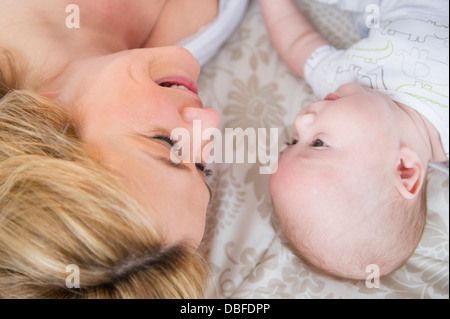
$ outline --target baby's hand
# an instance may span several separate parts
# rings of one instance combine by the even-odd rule
[[[316,48],[328,44],[326,40],[317,32],[292,0],[259,0],[266,25],[273,44],[275,48],[281,57],[290,68],[304,79],[304,73],[303,69],[306,61]]]

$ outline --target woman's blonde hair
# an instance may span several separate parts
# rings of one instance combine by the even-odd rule
[[[136,203],[126,193],[117,179],[101,165],[87,156],[78,138],[76,129],[69,119],[63,107],[33,92],[19,89],[14,69],[8,60],[8,71],[0,62],[0,298],[203,298],[209,271],[205,262],[197,253],[191,253],[183,246],[164,247],[148,212],[144,213]]]

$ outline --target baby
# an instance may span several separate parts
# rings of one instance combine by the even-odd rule
[[[347,50],[336,50],[316,31],[291,0],[260,0],[265,21],[274,46],[287,65],[310,84],[319,99],[301,111],[295,119],[293,141],[280,157],[277,171],[272,175],[270,187],[277,219],[290,246],[295,254],[318,270],[337,277],[360,280],[368,277],[367,266],[379,266],[380,275],[385,275],[402,266],[415,250],[422,236],[426,219],[426,178],[428,163],[440,163],[448,174],[449,128],[449,59],[448,0],[408,0],[370,1],[370,8],[363,5],[365,1],[340,1],[353,6],[355,21],[364,38]],[[363,15],[367,8],[380,12],[378,26],[376,16]]]

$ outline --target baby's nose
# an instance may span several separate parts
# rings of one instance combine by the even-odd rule
[[[296,130],[300,135],[300,132],[313,123],[316,116],[316,114],[314,113],[301,113],[296,117],[295,122],[295,126]]]

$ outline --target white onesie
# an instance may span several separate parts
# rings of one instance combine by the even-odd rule
[[[379,1],[380,22],[378,27],[368,23],[368,36],[346,50],[338,50],[330,46],[320,47],[310,56],[305,65],[305,76],[318,98],[323,99],[328,93],[333,92],[343,84],[352,82],[381,91],[395,101],[405,104],[419,112],[429,120],[439,132],[445,152],[449,157],[449,0],[390,0],[388,1]],[[364,10],[356,20],[360,27],[364,17]],[[363,35],[365,30],[360,30]]]
[[[200,29],[196,34],[177,44],[184,47],[188,50],[198,59],[201,65],[206,64],[218,51],[224,43],[231,35],[239,25],[246,11],[249,0],[220,0],[219,5],[219,13],[217,17],[214,21]]]

